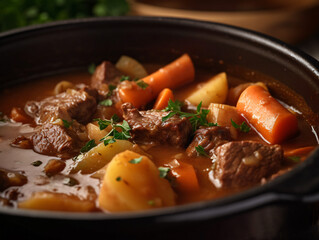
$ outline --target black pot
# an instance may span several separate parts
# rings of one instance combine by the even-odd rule
[[[236,69],[249,68],[283,82],[302,96],[315,113],[319,114],[319,63],[313,58],[282,42],[257,33],[220,24],[179,19],[138,17],[118,17],[80,20],[61,22],[26,28],[0,34],[0,74],[1,88],[57,73],[70,71],[76,69],[86,69],[91,62],[98,63],[105,59],[115,61],[123,54],[135,57],[143,62],[168,63],[187,51],[194,60],[195,64],[214,69],[230,71],[234,74],[241,74]],[[317,216],[316,203],[319,198],[318,190],[319,182],[319,148],[307,160],[286,174],[266,184],[223,199],[196,203],[177,207],[137,213],[130,213],[109,215],[101,213],[63,213],[0,208],[1,239],[12,236],[34,239],[38,237],[49,239],[66,237],[83,238],[101,237],[112,239],[138,239],[147,237],[153,239],[189,238],[213,239],[309,239],[318,237],[317,230]]]

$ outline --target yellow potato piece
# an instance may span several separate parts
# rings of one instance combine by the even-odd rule
[[[228,91],[228,83],[226,73],[224,73],[224,72],[217,75],[216,75],[207,81],[198,85],[198,89],[185,99],[188,101],[192,104],[196,106],[201,102],[202,102],[202,107],[208,107],[210,103],[224,103],[227,97]]]
[[[221,104],[211,103],[208,108],[210,110],[207,116],[207,121],[213,123],[217,123],[218,126],[224,126],[231,127],[232,125],[231,120],[233,120],[236,124],[240,125],[244,120],[242,116],[240,115],[235,107],[229,105]]]
[[[41,210],[58,211],[81,212],[88,212],[96,210],[95,202],[87,200],[82,200],[77,197],[73,195],[67,195],[62,193],[42,192],[36,192],[28,199],[19,203],[18,206],[19,208],[28,209]]]
[[[99,199],[99,204],[102,209],[112,212],[144,210],[160,207],[175,205],[175,195],[168,181],[160,177],[160,174],[158,169],[152,161],[147,157],[128,150],[115,156],[107,167],[100,192]],[[132,159],[140,159],[140,162],[136,163],[132,163]]]
[[[148,74],[143,65],[136,60],[130,57],[124,55],[120,57],[120,58],[116,64],[116,68],[127,75],[128,75],[133,78],[138,78],[138,79],[146,77]]]
[[[74,173],[79,171],[83,174],[89,174],[94,172],[105,166],[106,164],[110,162],[115,155],[128,149],[133,149],[134,144],[126,140],[116,140],[116,142],[109,144],[106,147],[103,142],[98,145],[83,155],[78,157],[75,161],[75,166],[71,172]]]

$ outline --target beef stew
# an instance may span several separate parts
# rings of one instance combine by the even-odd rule
[[[105,61],[96,68],[92,76],[82,73],[54,77],[24,86],[4,90],[1,99],[2,121],[1,125],[0,180],[0,198],[3,206],[29,209],[67,211],[96,211],[113,212],[142,210],[183,204],[219,198],[265,183],[303,161],[318,144],[317,133],[313,131],[312,120],[293,104],[287,104],[271,96],[272,91],[266,83],[250,82],[235,78],[225,73],[216,74],[206,69],[195,69],[189,56],[185,54],[165,67],[152,64],[140,64],[137,60],[124,56],[116,63]],[[249,91],[265,97],[246,106],[246,98]],[[295,100],[292,96],[289,103]]]

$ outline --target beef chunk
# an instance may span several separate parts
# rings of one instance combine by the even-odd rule
[[[79,152],[80,148],[84,145],[87,140],[81,137],[80,133],[72,129],[66,128],[62,126],[48,123],[44,125],[30,138],[33,144],[34,151],[45,155],[55,156],[63,158],[69,158],[73,156]]]
[[[195,148],[199,145],[200,145],[204,148],[206,153],[208,153],[213,149],[218,146],[232,140],[229,128],[225,127],[217,126],[212,126],[214,127],[210,127],[200,128],[195,131],[195,135],[192,142],[191,143],[186,150],[187,155],[190,157],[195,157],[197,156],[197,152]]]
[[[52,122],[58,118],[70,121],[74,119],[81,123],[85,123],[89,121],[96,109],[96,100],[94,96],[89,96],[88,91],[80,90],[68,89],[67,91],[57,95],[45,99],[39,102],[32,101],[26,103],[25,110],[30,116],[34,117],[37,124],[42,124]]]
[[[266,178],[277,172],[280,168],[283,160],[283,151],[280,145],[268,145],[253,141],[239,141],[237,142],[233,141],[219,146],[214,151],[216,158],[215,167],[212,172],[212,180],[216,187],[245,187],[260,183],[263,178]]]
[[[177,116],[176,115],[163,122],[161,119],[169,113],[165,112],[151,110],[145,111],[138,111],[138,109],[133,107],[133,105],[129,103],[122,104],[122,107],[124,120],[126,120],[131,128],[131,135],[133,140],[138,143],[147,144],[168,144],[180,147],[184,147],[187,143],[190,135],[192,131],[192,126],[188,119]]]
[[[92,76],[91,83],[91,87],[92,87],[98,90],[100,94],[104,95],[107,93],[108,89],[108,84],[117,85],[120,81],[120,77],[123,75],[111,62],[107,61],[103,61],[96,69],[93,75]]]

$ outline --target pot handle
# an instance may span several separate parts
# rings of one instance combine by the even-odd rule
[[[275,182],[273,191],[279,194],[291,195],[292,198],[297,199],[303,202],[310,203],[314,202],[319,201],[319,147],[317,147],[315,151],[309,156],[305,162],[298,166],[289,173],[285,174],[277,179],[272,180]]]

